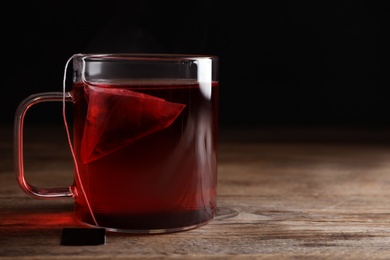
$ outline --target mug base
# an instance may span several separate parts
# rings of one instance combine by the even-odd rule
[[[109,232],[123,233],[134,234],[160,234],[173,233],[190,230],[193,229],[198,228],[205,225],[209,223],[209,221],[202,223],[194,225],[183,227],[172,228],[156,229],[127,229],[115,228],[98,226],[90,224],[85,222],[79,221],[82,225],[87,226],[93,228],[102,228]]]
[[[157,212],[146,214],[123,214],[125,213],[117,214],[104,212],[94,212],[96,223],[90,213],[84,210],[76,210],[76,219],[81,223],[90,227],[104,228],[108,231],[117,232],[139,234],[156,234],[178,232],[196,228],[206,224],[215,217],[216,210],[209,208],[208,209],[157,213]]]

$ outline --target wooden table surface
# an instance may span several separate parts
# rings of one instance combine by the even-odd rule
[[[44,200],[32,198],[18,188],[13,170],[12,127],[0,126],[0,259],[72,259],[91,259],[135,258],[158,259],[170,258],[179,259],[252,259],[390,259],[390,131],[355,131],[356,129],[331,130],[301,129],[278,130],[273,129],[231,130],[221,130],[219,152],[218,195],[218,216],[206,225],[193,230],[161,235],[135,235],[107,232],[105,245],[95,246],[61,246],[60,241],[62,229],[66,227],[79,227],[73,216],[73,199]],[[28,180],[37,186],[62,186],[71,184],[73,168],[64,130],[60,127],[45,127],[40,128],[32,127],[26,129],[25,148],[25,169]]]

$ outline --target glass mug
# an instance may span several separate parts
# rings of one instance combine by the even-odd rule
[[[137,233],[162,233],[186,230],[201,226],[213,219],[216,213],[218,122],[218,56],[167,54],[76,54],[69,60],[73,62],[73,88],[69,91],[57,92],[45,92],[32,95],[24,99],[18,106],[15,116],[15,167],[18,183],[22,190],[31,196],[43,199],[65,197],[74,198],[75,219],[88,226],[105,228],[110,231]],[[27,182],[24,175],[23,158],[23,123],[26,112],[33,105],[48,101],[73,102],[73,137],[70,143],[74,160],[74,182],[70,187],[52,188],[43,188],[35,187]]]

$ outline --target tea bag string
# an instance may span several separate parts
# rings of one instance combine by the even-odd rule
[[[82,192],[84,196],[89,210],[94,222],[97,227],[99,227],[91,206],[87,195],[85,191],[84,186],[82,182],[76,157],[75,154],[72,142],[70,135],[69,129],[66,116],[65,102],[66,90],[66,79],[67,69],[70,62],[72,60],[76,57],[82,55],[80,54],[73,54],[67,61],[65,65],[63,80],[63,118],[66,131],[67,135],[68,142],[70,147],[71,153],[74,163],[76,175],[80,185],[81,192]],[[84,75],[85,69],[85,65],[84,58],[81,60],[83,61],[82,70],[82,80],[84,83],[85,79]]]

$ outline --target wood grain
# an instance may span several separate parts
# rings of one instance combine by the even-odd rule
[[[182,232],[162,235],[135,235],[107,232],[107,243],[101,246],[60,246],[61,228],[80,226],[73,218],[73,199],[43,200],[32,198],[22,192],[17,185],[13,171],[12,146],[12,135],[9,128],[1,128],[0,195],[0,259],[7,259],[67,259],[71,258],[88,259],[96,257],[100,259],[126,258],[139,259],[205,259],[390,259],[390,146],[385,138],[381,141],[377,134],[373,139],[368,138],[366,133],[353,139],[327,138],[288,138],[280,133],[271,136],[269,132],[251,132],[252,140],[244,130],[234,132],[226,132],[221,135],[219,150],[218,199],[219,213],[215,219],[200,228]],[[32,181],[47,186],[68,185],[71,180],[72,165],[68,152],[66,140],[55,136],[62,133],[60,129],[52,129],[51,134],[35,135],[42,130],[33,129],[31,138],[26,139],[26,173]],[[310,135],[310,130],[301,136]]]

